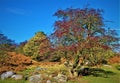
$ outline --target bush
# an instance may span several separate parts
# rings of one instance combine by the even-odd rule
[[[26,67],[32,64],[33,63],[31,59],[31,58],[25,56],[20,54],[18,54],[14,52],[5,52],[6,54],[6,56],[2,58],[0,56],[0,73],[4,72],[5,71],[10,71],[10,70],[14,71],[18,71],[26,69]]]

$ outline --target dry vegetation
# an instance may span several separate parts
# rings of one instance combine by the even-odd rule
[[[108,61],[110,64],[119,63],[120,63],[120,55],[116,56],[114,56],[109,59]]]
[[[9,52],[7,57],[4,62],[5,63],[1,63],[0,66],[0,73],[11,70],[18,71],[26,69],[27,66],[32,64],[32,59],[21,54],[17,54],[14,52]]]

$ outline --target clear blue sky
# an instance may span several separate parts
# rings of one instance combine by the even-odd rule
[[[42,31],[46,33],[48,36],[53,30],[53,24],[55,20],[55,16],[54,18],[53,15],[58,9],[65,9],[69,7],[78,8],[82,8],[86,5],[85,4],[89,3],[90,5],[89,7],[95,8],[99,8],[104,10],[105,12],[103,15],[106,21],[107,20],[113,21],[113,23],[107,23],[109,27],[111,27],[114,29],[118,30],[119,33],[120,31],[120,21],[119,0],[0,0],[0,31],[10,38],[11,39],[16,41],[17,42],[21,42],[25,40],[27,40],[34,36],[34,33],[38,31]]]

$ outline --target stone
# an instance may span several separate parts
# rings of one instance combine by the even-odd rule
[[[60,82],[67,82],[67,76],[62,74],[59,74],[55,77],[53,78]]]
[[[46,83],[53,83],[49,80],[47,80]]]
[[[6,71],[8,72],[3,72],[5,73],[1,74],[1,79],[3,80],[10,77],[15,74],[13,71]]]
[[[41,75],[42,74],[39,74],[37,75],[30,76],[29,79],[28,77],[29,83],[41,83],[42,80]]]
[[[41,67],[37,67],[36,69],[35,67],[35,71],[41,71],[43,69]]]
[[[46,68],[38,67],[34,70],[38,71],[42,71],[47,70]]]
[[[16,80],[23,79],[23,75],[12,75],[11,78],[14,78]]]

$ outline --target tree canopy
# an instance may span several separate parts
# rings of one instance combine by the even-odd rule
[[[40,48],[43,48],[45,45],[50,44],[46,41],[44,40],[47,40],[47,36],[42,32],[37,32],[34,37],[29,40],[25,45],[23,48],[25,55],[30,56],[34,59],[35,59],[43,54],[41,53],[43,52],[39,52],[43,49]],[[41,49],[41,50],[40,51],[40,49]]]
[[[113,46],[119,47],[119,42],[118,44],[119,38],[115,35],[111,35],[111,33],[117,34],[111,30],[107,30],[107,27],[105,28],[104,20],[102,14],[103,10],[91,8],[86,8],[82,9],[78,8],[74,9],[72,8],[68,8],[64,10],[59,10],[53,15],[59,18],[57,19],[59,20],[55,21],[54,28],[55,30],[51,38],[53,39],[52,42],[54,45],[55,52],[56,50],[58,54],[56,55],[63,55],[68,61],[69,64],[72,59],[72,70],[76,69],[80,66],[86,65],[84,64],[87,62],[88,62],[92,65],[96,65],[101,64],[103,60],[108,58],[109,57],[114,55],[113,48],[114,50]],[[81,57],[82,61],[80,59]]]

